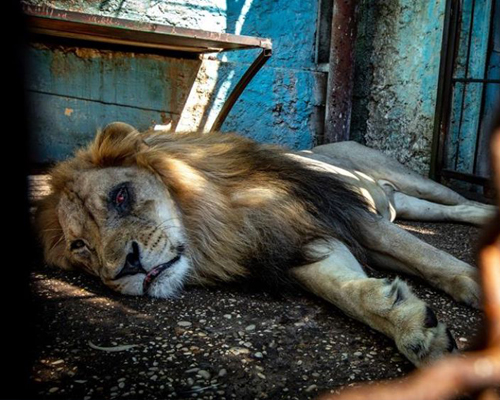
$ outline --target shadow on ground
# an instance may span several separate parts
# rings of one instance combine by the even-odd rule
[[[167,300],[127,297],[113,293],[91,277],[55,270],[41,265],[32,273],[32,291],[37,304],[36,361],[33,369],[32,388],[33,397],[47,399],[193,399],[309,399],[326,390],[337,391],[343,386],[365,381],[401,377],[414,368],[398,352],[393,343],[382,335],[347,317],[330,305],[303,292],[280,295],[261,291],[255,287],[230,286],[215,288],[189,288],[178,299]],[[466,350],[472,346],[481,328],[481,313],[456,303],[447,296],[419,281],[405,278],[418,294],[430,304],[439,318],[448,324],[461,350]],[[479,232],[477,228],[453,224],[404,223],[399,224],[422,239],[470,263],[474,264],[475,246]],[[106,351],[95,347],[131,346],[135,346],[123,351]],[[394,274],[369,271],[371,275],[395,277]]]

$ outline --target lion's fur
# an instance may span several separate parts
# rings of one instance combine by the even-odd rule
[[[139,166],[159,176],[180,209],[187,238],[187,252],[194,268],[190,279],[195,282],[227,281],[250,275],[261,278],[263,282],[275,284],[286,281],[287,269],[316,261],[319,256],[308,251],[307,245],[316,240],[334,238],[341,240],[357,257],[362,258],[362,251],[357,239],[358,223],[369,214],[363,199],[335,176],[312,168],[289,156],[281,149],[256,143],[248,139],[231,134],[165,133],[149,132],[141,133],[124,124],[114,124],[100,133],[89,147],[77,152],[75,157],[56,166],[51,172],[52,194],[41,203],[38,214],[41,236],[47,262],[65,267],[62,255],[65,244],[56,209],[60,195],[71,183],[76,171],[122,166]]]
[[[47,262],[64,268],[79,267],[101,278],[106,285],[125,294],[171,297],[186,283],[214,283],[252,276],[271,287],[295,282],[337,306],[348,314],[393,338],[401,351],[417,366],[456,349],[452,335],[427,306],[402,282],[368,277],[363,269],[363,251],[367,252],[371,264],[423,277],[458,300],[475,307],[480,305],[480,288],[477,282],[477,269],[423,242],[391,222],[397,215],[413,219],[445,220],[481,224],[495,213],[495,209],[466,200],[451,190],[413,173],[382,154],[355,143],[342,143],[316,148],[298,155],[231,134],[220,134],[139,132],[129,125],[114,122],[98,134],[94,142],[51,170],[53,192],[39,205],[37,220]]]

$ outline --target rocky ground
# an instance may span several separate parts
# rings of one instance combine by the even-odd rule
[[[393,343],[382,335],[347,317],[326,302],[301,292],[280,295],[261,291],[256,287],[231,286],[214,288],[189,288],[177,299],[167,300],[127,297],[113,293],[93,278],[76,273],[57,271],[40,264],[32,274],[32,291],[37,305],[36,360],[32,375],[32,389],[35,397],[46,399],[310,399],[326,391],[338,392],[342,387],[362,382],[401,377],[414,368],[399,354]],[[430,304],[439,318],[448,324],[461,350],[466,350],[472,346],[481,328],[481,313],[454,302],[446,295],[417,280],[405,278],[420,296]],[[476,228],[454,224],[405,223],[401,226],[428,242],[470,263],[474,263],[475,245],[479,232]],[[373,275],[394,277],[396,275],[369,272]]]

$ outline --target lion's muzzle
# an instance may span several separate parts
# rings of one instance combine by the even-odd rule
[[[138,244],[134,241],[132,244],[132,251],[127,255],[126,260],[124,265],[120,271],[114,279],[119,279],[125,276],[134,275],[140,273],[147,274],[147,271],[143,267],[140,261],[140,252]]]
[[[160,265],[154,268],[148,272],[143,282],[143,293],[145,294],[147,293],[150,286],[155,279],[162,273],[171,267],[179,261],[181,256],[179,253],[178,255],[166,263]]]

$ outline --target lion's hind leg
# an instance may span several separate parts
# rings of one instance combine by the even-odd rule
[[[389,269],[414,275],[424,279],[432,285],[446,292],[456,300],[476,308],[480,308],[481,289],[479,285],[478,269],[419,239],[410,233],[394,224],[382,218],[378,218],[372,222],[363,226],[361,230],[361,240],[370,257],[371,263],[382,268]]]
[[[393,192],[393,204],[396,211],[397,218],[409,220],[426,221],[445,221],[467,223],[480,226],[484,225],[493,218],[496,212],[495,207],[472,202],[456,205],[446,205],[440,204],[410,196],[400,192]]]
[[[313,250],[325,256],[321,261],[293,269],[291,273],[302,285],[312,292],[332,303],[347,314],[394,339],[399,350],[418,367],[456,349],[456,345],[452,336],[444,324],[437,321],[435,314],[425,303],[416,297],[405,283],[398,279],[392,280],[368,278],[359,263],[344,244],[332,240],[329,244],[313,246]]]

